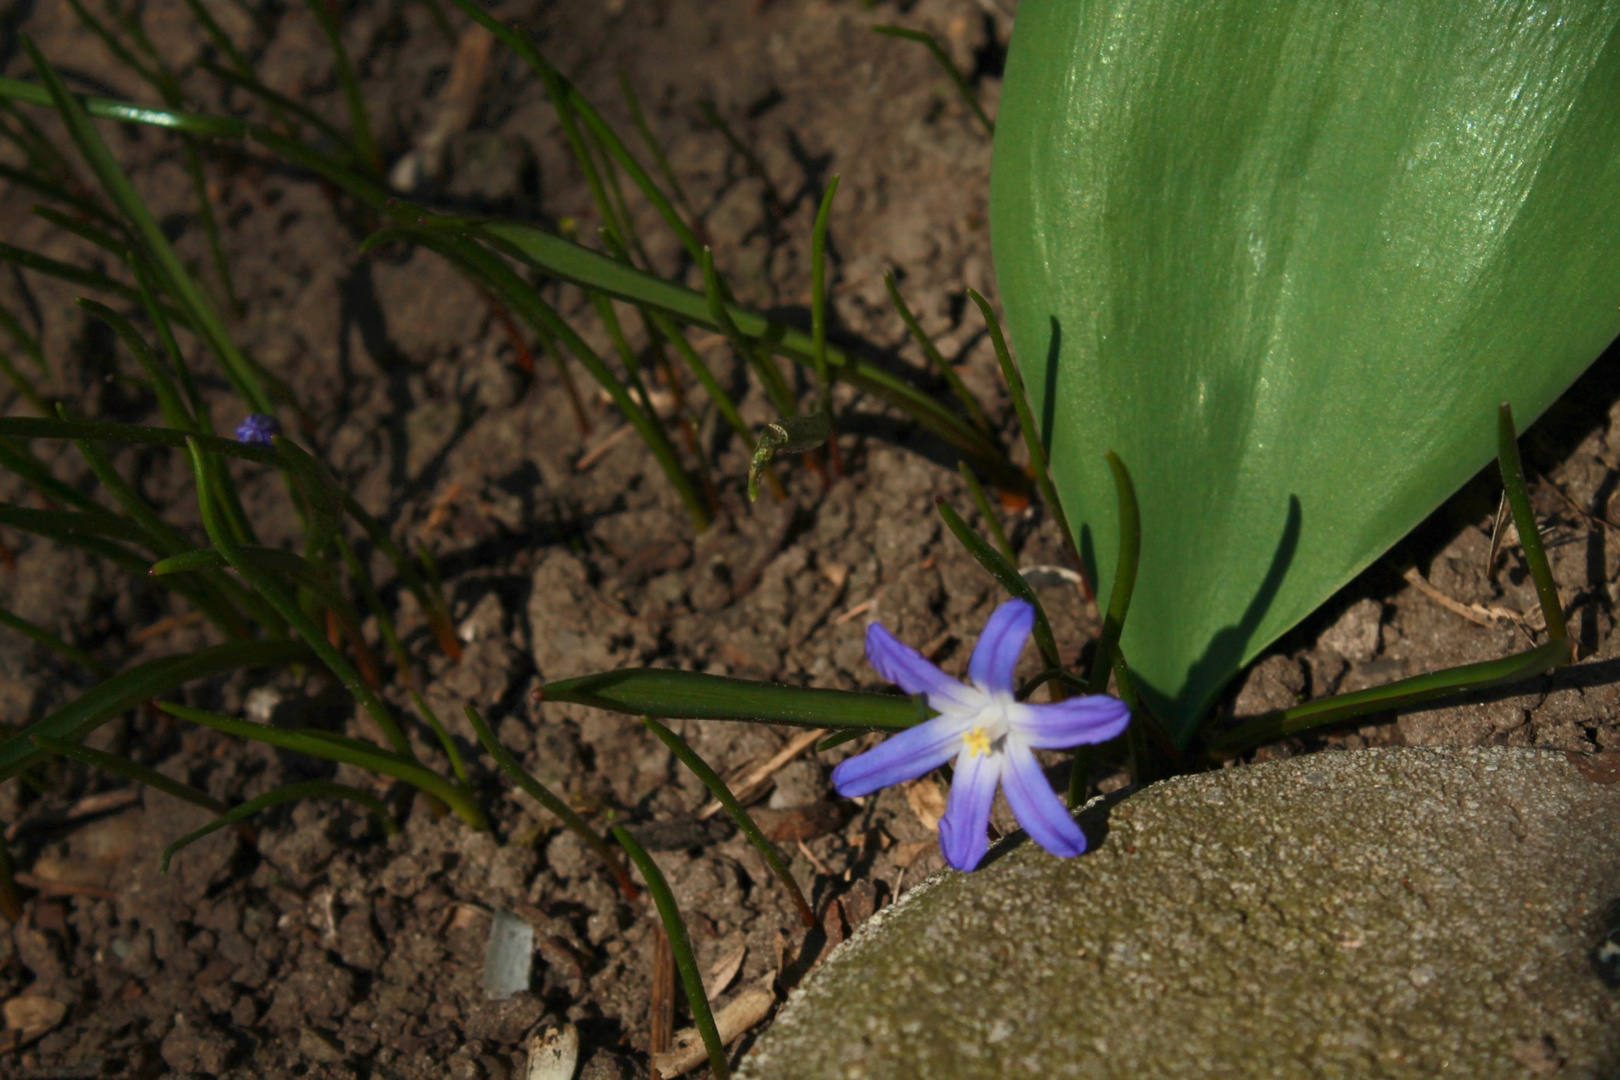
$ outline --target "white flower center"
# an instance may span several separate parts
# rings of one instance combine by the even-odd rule
[[[1003,701],[1004,695],[986,693],[983,705],[973,719],[975,723],[963,734],[963,746],[969,756],[988,755],[998,748],[1001,741],[1008,733],[1011,727],[1008,706],[1013,704],[1009,696]]]

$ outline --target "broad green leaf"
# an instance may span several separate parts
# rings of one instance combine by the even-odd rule
[[[1495,407],[1505,399],[1528,424],[1620,333],[1620,1],[1462,5],[1436,0],[1377,0],[1345,5],[1226,0],[1025,0],[1011,47],[992,172],[992,227],[1000,290],[1061,495],[1097,582],[1107,582],[1118,544],[1104,450],[1116,450],[1138,482],[1143,534],[1140,573],[1122,648],[1176,738],[1182,743],[1232,674],[1389,547],[1493,456]]]

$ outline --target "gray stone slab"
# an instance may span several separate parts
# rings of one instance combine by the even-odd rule
[[[1620,913],[1620,757],[1499,748],[1399,748],[1316,755],[1168,781],[1109,806],[1096,802],[1081,816],[1094,850],[1063,861],[1011,836],[975,874],[938,873],[867,924],[808,978],[746,1059],[741,1075],[752,1080],[926,1078],[1422,1077],[1612,1079],[1620,1076],[1620,993],[1598,978],[1591,954]]]

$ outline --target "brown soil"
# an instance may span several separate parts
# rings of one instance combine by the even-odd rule
[[[34,785],[0,784],[0,814],[28,888],[25,918],[0,939],[0,1002],[30,994],[67,1006],[53,1030],[0,1056],[0,1075],[31,1076],[521,1077],[525,1037],[548,1017],[572,1020],[583,1033],[585,1078],[644,1075],[658,933],[649,902],[625,900],[586,848],[496,776],[459,717],[462,702],[478,703],[530,769],[604,826],[612,812],[641,835],[674,885],[704,969],[747,947],[720,1003],[751,986],[783,992],[853,926],[940,865],[928,820],[939,808],[932,780],[850,805],[831,796],[826,771],[853,746],[789,762],[758,803],[822,920],[808,934],[750,846],[721,820],[696,820],[706,793],[633,718],[529,701],[540,681],[648,663],[820,686],[881,688],[862,653],[864,622],[875,617],[952,668],[961,666],[999,591],[937,522],[934,495],[969,504],[941,447],[869,399],[840,399],[847,474],[829,484],[795,467],[785,502],[744,503],[740,448],[713,436],[725,520],[699,536],[637,439],[608,443],[619,420],[590,390],[591,434],[579,434],[552,366],[520,375],[508,336],[477,292],[428,252],[356,253],[364,228],[322,185],[251,152],[221,148],[208,166],[243,307],[237,338],[291,385],[304,409],[297,432],[396,533],[438,552],[466,656],[447,661],[404,592],[389,590],[438,709],[468,753],[497,827],[482,835],[394,791],[406,825],[391,839],[350,806],[317,801],[257,817],[256,842],[222,831],[157,872],[161,845],[206,820],[202,811],[78,767],[52,766]],[[883,295],[886,268],[1012,439],[1010,411],[964,288],[992,293],[986,212],[989,142],[920,49],[868,31],[896,20],[943,38],[993,111],[1013,0],[921,0],[915,3],[578,0],[503,6],[626,132],[615,72],[627,72],[742,299],[804,318],[810,221],[829,176],[842,173],[831,246],[838,331],[930,384]],[[1556,570],[1588,663],[1527,688],[1261,752],[1406,743],[1504,744],[1619,751],[1613,598],[1620,557],[1602,516],[1620,480],[1615,365],[1605,358],[1527,441]],[[1515,550],[1484,572],[1496,489],[1483,476],[1262,660],[1227,700],[1239,715],[1518,650],[1526,641],[1511,620],[1479,626],[1402,580],[1409,564],[1455,604],[1533,612],[1534,595]],[[593,231],[597,220],[538,83],[498,45],[471,125],[450,137],[448,173],[430,195],[447,207],[499,212]],[[120,666],[207,643],[160,591],[78,554],[7,531],[17,567],[0,571],[0,603]],[[363,2],[343,16],[386,158],[396,160],[425,128],[455,52],[423,4]],[[330,776],[385,791],[373,778],[135,713],[91,738],[233,802],[298,779]],[[110,339],[71,306],[73,290],[32,273],[0,280],[0,300],[39,312],[57,375],[50,389],[84,415],[148,421],[153,403],[117,376]],[[230,4],[209,4],[258,58],[265,81],[340,119],[342,100],[315,24],[301,5],[266,5],[261,29]],[[190,703],[280,723],[368,729],[330,679],[288,672],[213,680],[186,688]],[[147,97],[57,0],[36,0],[0,16],[0,71],[26,73],[16,33],[28,32],[81,89]],[[153,130],[104,129],[184,255],[207,268],[177,146]],[[39,718],[89,686],[85,675],[9,635],[0,640],[0,713],[12,724]],[[539,949],[530,991],[497,1004],[481,990],[484,944],[496,908],[531,921]],[[678,729],[727,774],[769,757],[793,734],[759,726],[689,722]],[[188,475],[173,454],[125,450],[114,459],[173,520],[195,528]],[[68,260],[96,255],[30,214],[30,193],[0,185],[0,229],[8,241]],[[203,47],[180,0],[146,6],[154,38],[176,64],[191,64]],[[268,543],[291,541],[295,525],[275,482],[245,470],[246,502]],[[1062,584],[1041,589],[1068,658],[1094,634],[1097,614]],[[1051,522],[1034,510],[1005,515],[1024,566],[1064,561]],[[757,156],[763,178],[702,117],[707,98]],[[604,351],[609,341],[573,289],[555,296]],[[187,84],[203,108],[242,105],[200,73]],[[65,479],[91,484],[72,449],[39,444]],[[711,362],[744,385],[722,341],[698,338]],[[244,409],[214,382],[217,423],[232,427]],[[752,423],[775,418],[756,389],[744,405]],[[1113,790],[1125,777],[1106,754],[1095,780]],[[651,254],[674,273],[675,245],[657,239]]]

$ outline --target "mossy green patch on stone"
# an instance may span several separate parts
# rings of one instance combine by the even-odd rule
[[[1620,1075],[1620,992],[1602,984],[1590,953],[1620,912],[1620,785],[1554,751],[1471,749],[1382,749],[1317,755],[1168,781],[1109,806],[1096,802],[1081,816],[1095,850],[1076,859],[1058,860],[1015,836],[973,874],[940,873],[863,928],[804,984],[745,1062],[742,1075],[760,1080],[1021,1077],[1523,1077],[1547,1074],[1604,1080]]]

